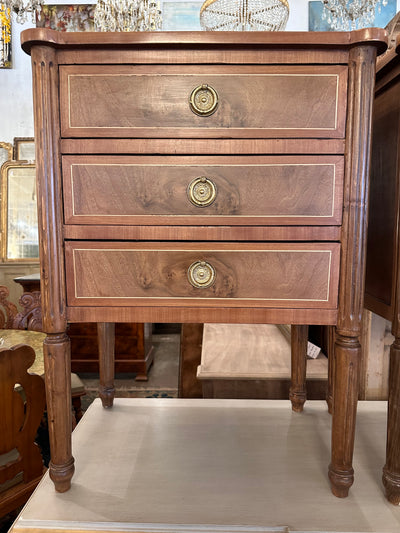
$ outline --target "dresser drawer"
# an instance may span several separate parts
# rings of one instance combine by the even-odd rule
[[[248,157],[126,157],[63,156],[63,169],[64,212],[66,224],[110,224],[183,225],[340,225],[342,214],[343,186],[343,156],[300,157],[296,156]]]
[[[335,65],[329,66],[261,66],[219,65],[179,66],[78,65],[60,67],[61,133],[63,137],[227,137],[321,137],[336,138],[344,137],[346,108],[347,67]]]
[[[245,307],[316,308],[335,309],[337,304],[339,256],[340,247],[339,243],[309,243],[287,244],[277,243],[259,244],[237,243],[194,243],[74,242],[66,242],[67,297],[69,306],[127,306],[132,305],[161,306],[172,306],[176,305]]]

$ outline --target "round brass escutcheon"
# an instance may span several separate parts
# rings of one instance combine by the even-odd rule
[[[212,114],[216,111],[218,104],[218,95],[214,88],[206,84],[204,84],[196,87],[192,92],[189,99],[189,104],[192,111],[196,114],[200,116],[208,116]]]
[[[192,286],[196,288],[208,288],[214,283],[215,279],[215,270],[213,266],[209,263],[204,261],[196,261],[189,266],[188,273],[188,279]]]
[[[217,194],[217,190],[215,185],[211,179],[203,176],[193,179],[189,184],[187,190],[187,194],[189,199],[195,206],[200,207],[206,207],[212,204],[215,199]]]

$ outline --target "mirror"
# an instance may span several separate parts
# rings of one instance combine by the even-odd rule
[[[27,161],[31,162],[35,161],[35,144],[33,138],[14,138],[14,155],[13,159],[19,161]]]
[[[7,161],[12,159],[13,152],[13,148],[11,144],[9,143],[4,142],[0,142],[0,167],[1,167],[3,163]]]
[[[39,253],[38,240],[38,228],[36,194],[36,172],[34,164],[20,161],[8,161],[3,164],[1,170],[1,216],[2,238],[2,262],[37,262]]]

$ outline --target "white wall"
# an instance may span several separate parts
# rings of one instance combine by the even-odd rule
[[[16,23],[14,15],[12,27],[12,57],[13,69],[0,69],[0,141],[12,143],[14,137],[33,137],[33,120],[31,77],[30,58],[20,49],[20,34],[21,30],[31,27],[31,23],[22,26]],[[286,31],[308,31],[308,0],[290,0],[290,14]],[[53,0],[48,2],[52,4],[84,3],[84,1],[74,0]],[[400,0],[397,0],[397,10],[400,10]]]

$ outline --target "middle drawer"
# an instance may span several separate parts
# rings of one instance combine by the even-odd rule
[[[65,224],[100,225],[265,225],[340,225],[342,217],[344,156],[123,156],[83,156],[72,155],[63,157],[63,181]]]

